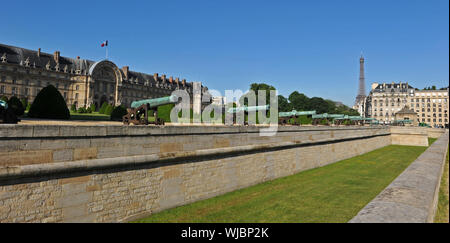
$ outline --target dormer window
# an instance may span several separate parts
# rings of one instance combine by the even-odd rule
[[[50,60],[46,65],[46,69],[49,70],[50,70]]]
[[[30,61],[28,56],[24,63],[26,67],[29,67],[30,65]]]

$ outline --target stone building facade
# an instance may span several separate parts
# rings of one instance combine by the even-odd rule
[[[418,114],[417,121],[419,123],[426,123],[432,126],[448,126],[449,116],[449,109],[448,98],[449,92],[448,88],[443,90],[419,90],[414,88],[407,83],[397,83],[391,82],[393,83],[373,83],[371,89],[370,93],[366,100],[366,117],[372,117],[386,124],[389,124],[396,120],[395,115],[398,112],[406,106],[409,107]]]
[[[87,107],[94,103],[98,109],[104,101],[114,105],[123,105],[129,108],[131,101],[168,96],[174,91],[179,89],[188,91],[192,105],[193,84],[185,79],[170,77],[156,73],[152,75],[131,71],[127,65],[121,68],[109,60],[95,61],[78,58],[70,58],[61,56],[59,51],[55,51],[53,55],[42,52],[40,48],[36,50],[32,50],[0,44],[0,96],[24,98],[32,102],[41,89],[49,85],[55,86],[60,92],[69,107],[74,104],[78,107]],[[208,88],[200,85],[202,94],[208,94]]]
[[[418,122],[426,123],[432,126],[439,126],[448,127],[449,121],[449,99],[448,101],[449,92],[448,88],[445,90],[418,90],[414,92],[414,97],[410,97],[410,106],[418,115]]]

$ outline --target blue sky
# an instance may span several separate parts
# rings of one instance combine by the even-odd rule
[[[52,53],[58,49],[63,56],[100,60],[105,58],[105,50],[99,46],[105,40],[109,40],[109,58],[120,67],[127,65],[133,70],[152,74],[156,72],[193,81],[201,81],[211,89],[216,89],[223,93],[227,89],[247,90],[252,82],[264,82],[275,86],[283,96],[288,96],[294,89],[311,97],[317,96],[343,102],[352,106],[358,89],[359,67],[359,56],[362,50],[366,59],[366,90],[374,82],[408,81],[412,86],[420,88],[433,85],[440,87],[447,86],[449,82],[449,0],[365,0],[267,1],[259,0],[151,1],[3,1],[1,5],[0,43],[35,49],[41,48],[45,52]]]

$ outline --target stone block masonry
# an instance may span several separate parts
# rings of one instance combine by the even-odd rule
[[[391,144],[390,130],[385,128],[353,127],[280,127],[276,137],[259,137],[259,127],[125,127],[119,126],[73,127],[69,130],[66,126],[42,127],[38,126],[2,125],[0,129],[0,163],[0,222],[123,222],[170,208],[219,195],[228,192],[328,164],[368,152]],[[35,152],[36,156],[25,155]]]

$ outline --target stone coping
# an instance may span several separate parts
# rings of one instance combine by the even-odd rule
[[[448,130],[422,154],[401,174],[384,190],[374,199],[361,210],[353,219],[348,222],[353,223],[418,223],[433,222],[434,216],[436,211],[440,184],[442,174],[445,163],[445,157],[448,149],[449,139],[449,135]]]
[[[59,137],[97,137],[120,136],[137,136],[180,135],[201,135],[243,133],[259,133],[262,129],[270,127],[268,126],[180,126],[158,126],[154,125],[144,126],[105,125],[82,126],[72,125],[28,125],[0,124],[0,140],[5,139]],[[370,127],[350,126],[339,126],[334,127],[324,126],[278,126],[277,132],[291,132],[314,131],[368,130],[373,129],[388,129],[387,127],[377,126]]]

